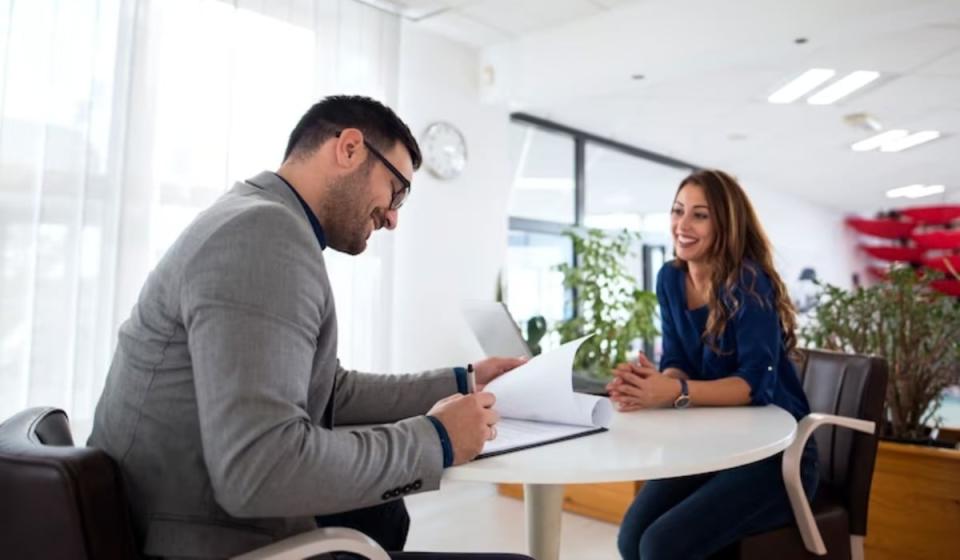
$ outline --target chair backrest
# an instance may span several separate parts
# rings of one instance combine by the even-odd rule
[[[100,449],[74,447],[66,414],[56,408],[32,408],[15,415],[0,425],[0,556],[22,559],[63,559],[138,558],[139,554],[133,534],[119,470],[113,461]]]
[[[878,434],[881,428],[888,373],[887,363],[883,358],[818,350],[800,349],[796,360],[798,372],[812,411],[868,420],[876,423]],[[849,513],[851,534],[866,535],[867,511],[878,442],[877,434],[866,434],[843,428],[823,426],[814,433],[819,450],[821,483],[828,485],[844,503]]]

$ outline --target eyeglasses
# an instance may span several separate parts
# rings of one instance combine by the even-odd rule
[[[398,210],[403,204],[408,196],[411,189],[411,184],[409,180],[401,174],[399,170],[391,163],[387,159],[384,155],[365,139],[362,140],[366,147],[397,179],[402,185],[400,190],[392,191],[392,196],[389,208],[392,210]],[[342,131],[338,131],[336,135],[338,139]]]

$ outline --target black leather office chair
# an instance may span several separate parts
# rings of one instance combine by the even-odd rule
[[[0,424],[0,557],[21,560],[69,560],[134,559],[141,558],[130,520],[119,469],[109,456],[98,448],[74,447],[66,414],[56,408],[30,408]],[[372,560],[389,560],[390,556],[373,541],[358,531],[344,528],[322,528],[289,538],[238,557],[243,560],[284,560],[305,558],[334,551],[350,552]],[[524,556],[421,553],[401,553],[393,556],[404,560],[477,559],[528,559]]]
[[[822,548],[811,533],[804,536],[796,523],[768,532],[748,537],[720,554],[722,558],[794,560],[816,558],[863,560],[863,540],[866,534],[869,497],[878,443],[875,431],[859,432],[837,426],[845,424],[863,430],[872,422],[878,431],[882,418],[888,374],[887,363],[881,358],[805,349],[799,351],[797,369],[813,413],[801,421],[798,427],[798,439],[803,437],[805,431],[812,430],[818,446],[820,463],[820,484],[810,511],[822,541]],[[799,512],[794,508],[800,523],[803,512]],[[795,451],[803,449],[800,441]]]
[[[0,504],[0,551],[11,558],[32,559],[62,558],[66,559],[139,558],[138,550],[134,540],[118,470],[112,460],[101,450],[74,447],[66,416],[62,411],[51,408],[35,408],[21,412],[0,425]]]

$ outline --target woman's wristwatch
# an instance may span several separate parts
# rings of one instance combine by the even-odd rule
[[[687,408],[690,404],[690,400],[687,381],[688,380],[681,378],[678,379],[681,385],[681,393],[675,400],[672,407],[680,409]]]

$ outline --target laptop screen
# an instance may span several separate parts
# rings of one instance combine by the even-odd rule
[[[513,318],[504,304],[499,302],[471,301],[463,304],[462,311],[465,319],[484,352],[487,356],[522,357],[533,357]]]

